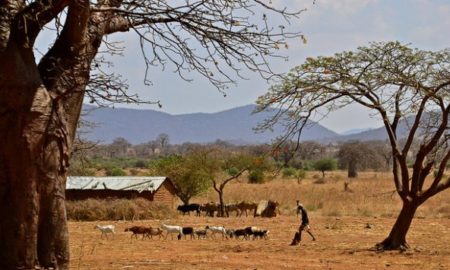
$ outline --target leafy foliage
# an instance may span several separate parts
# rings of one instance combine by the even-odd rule
[[[255,184],[259,184],[264,182],[264,174],[262,170],[258,169],[251,170],[248,176],[249,183]]]
[[[314,168],[317,170],[321,171],[323,175],[324,178],[325,176],[325,171],[332,171],[336,169],[337,169],[337,161],[334,159],[330,158],[326,158],[316,161],[314,164]]]
[[[329,113],[351,104],[356,104],[364,107],[380,117],[388,135],[392,159],[393,177],[396,190],[403,203],[403,208],[389,236],[378,246],[382,249],[397,249],[407,247],[406,236],[415,212],[420,205],[436,194],[450,188],[450,179],[443,177],[450,157],[450,148],[448,130],[450,107],[450,49],[433,52],[414,49],[396,42],[374,42],[365,47],[361,47],[354,51],[346,51],[330,56],[309,58],[301,65],[292,69],[281,82],[271,87],[268,93],[258,98],[258,111],[272,110],[277,107],[275,115],[260,124],[259,129],[270,129],[274,124],[282,122],[285,127],[285,135],[282,140],[295,137],[298,141],[311,116],[318,111]],[[413,149],[413,145],[418,145],[414,152],[412,171],[408,167],[408,157]],[[407,134],[404,139],[397,135],[403,121],[406,125]],[[430,175],[434,167],[438,172],[434,175]]]
[[[177,191],[177,194],[183,202],[183,203],[188,204],[191,198],[204,192],[211,186],[211,175],[210,170],[217,165],[202,159],[198,154],[194,153],[184,157],[176,155],[169,156],[155,161],[152,165],[152,169],[155,174],[163,175],[168,177],[173,181]]]
[[[283,168],[282,173],[282,177],[285,178],[290,178],[295,176],[296,174],[296,169],[291,167],[286,167],[288,168]]]
[[[125,176],[126,174],[126,172],[120,168],[116,167],[110,167],[112,168],[107,168],[106,171],[106,175],[109,176]]]

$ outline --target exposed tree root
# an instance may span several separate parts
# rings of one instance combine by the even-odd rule
[[[401,251],[405,251],[409,249],[411,247],[406,243],[408,242],[404,241],[401,243],[393,243],[395,242],[388,238],[382,242],[375,245],[375,250],[378,251],[397,250]]]

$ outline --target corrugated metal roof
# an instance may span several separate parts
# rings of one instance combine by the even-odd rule
[[[149,191],[153,192],[157,190],[167,178],[162,176],[152,177],[105,177],[75,176],[70,176],[67,178],[66,189],[89,190],[102,190],[106,189],[115,190],[135,190],[139,192],[145,191]]]

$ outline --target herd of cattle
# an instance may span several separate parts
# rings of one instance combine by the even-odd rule
[[[233,238],[238,239],[243,239],[247,240],[252,238],[255,239],[268,239],[269,230],[264,230],[254,226],[251,226],[240,229],[227,229],[222,226],[207,226],[203,228],[184,227],[180,226],[162,224],[161,228],[157,228],[141,226],[134,226],[126,228],[124,232],[132,232],[131,238],[136,238],[140,235],[142,235],[142,239],[148,238],[153,240],[153,236],[157,236],[161,238],[167,239],[169,234],[171,235],[171,240],[175,234],[178,240],[180,240],[184,237],[186,239],[189,235],[191,239],[209,239],[207,238],[216,239],[216,235],[221,235],[223,239]],[[115,235],[115,225],[106,225],[104,226],[96,225],[95,228],[100,230],[102,234],[101,237],[105,236],[107,239],[109,234]]]
[[[196,203],[177,206],[177,210],[183,213],[183,215],[187,213],[190,214],[190,212],[195,212],[197,216],[200,216],[202,212],[206,214],[205,215],[213,217],[217,213],[219,212],[220,208],[220,204],[211,202],[204,204],[196,204]],[[258,203],[241,202],[236,204],[225,204],[225,216],[229,216],[231,212],[235,212],[237,216],[241,216],[245,213],[247,217],[249,212],[254,215],[258,206]]]

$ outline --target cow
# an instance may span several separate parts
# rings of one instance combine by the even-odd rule
[[[201,208],[199,204],[194,204],[196,203],[192,204],[178,205],[177,210],[183,213],[184,216],[187,212],[189,215],[191,211],[195,211],[197,216],[200,216],[200,210]]]

